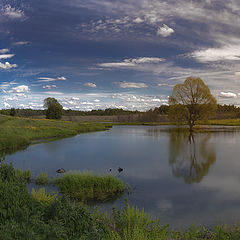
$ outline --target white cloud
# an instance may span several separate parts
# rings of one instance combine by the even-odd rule
[[[49,77],[39,77],[37,82],[46,82],[59,81],[57,80],[62,81],[68,80],[67,79],[67,78],[63,76],[55,78]]]
[[[148,86],[144,83],[129,82],[125,82],[126,81],[122,82],[116,82],[116,84],[118,84],[120,88],[147,88]]]
[[[50,89],[48,90],[56,88],[58,86],[54,85],[46,85],[41,88],[46,89]]]
[[[81,99],[77,97],[72,97],[71,100],[75,101],[79,101]]]
[[[5,102],[3,104],[5,109],[6,108],[10,108],[11,106],[9,103]]]
[[[236,98],[237,96],[237,94],[230,92],[220,92],[219,97],[224,98]]]
[[[3,6],[1,10],[2,14],[7,17],[11,19],[20,19],[25,17],[24,12],[23,10],[12,7],[10,4],[6,4],[8,5]]]
[[[65,93],[61,92],[50,91],[48,92],[43,92],[44,94],[55,95],[62,95]]]
[[[27,41],[17,41],[19,42],[14,42],[13,45],[19,46],[31,44],[31,42]]]
[[[57,77],[57,81],[58,80],[66,81],[68,79],[66,77],[62,76],[61,77]]]
[[[25,93],[30,91],[29,87],[25,85],[20,85],[16,87],[14,87],[8,92],[15,93]]]
[[[125,59],[121,62],[117,62],[105,63],[98,64],[98,66],[102,67],[111,68],[128,68],[135,67],[139,65],[148,64],[156,64],[164,61],[164,59],[163,58],[153,57],[138,57],[140,58],[135,58]]]
[[[132,21],[136,23],[141,23],[145,21],[141,18],[139,17],[136,18]]]
[[[240,60],[240,46],[239,44],[237,45],[225,45],[219,48],[211,48],[200,50],[195,51],[189,56],[191,56],[197,59],[198,61],[203,62],[223,61],[230,60]]]
[[[10,49],[5,49],[7,48],[3,49],[0,49],[0,54],[4,54],[10,51]]]
[[[95,83],[88,82],[84,84],[84,86],[92,88],[96,88],[97,87]]]
[[[6,59],[11,58],[16,55],[14,54],[0,54],[0,59]]]
[[[163,24],[163,26],[158,28],[157,33],[157,35],[160,35],[164,37],[168,37],[169,36],[175,32],[172,28],[169,27],[165,24]]]
[[[10,64],[9,62],[1,63],[0,61],[0,68],[4,69],[8,69],[15,68],[19,65],[16,64]]]

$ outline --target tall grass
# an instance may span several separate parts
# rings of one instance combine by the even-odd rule
[[[104,200],[110,197],[112,197],[123,192],[124,190],[124,185],[122,181],[115,177],[111,175],[105,175],[101,176],[99,175],[95,175],[90,172],[80,172],[74,171],[76,172],[71,172],[67,173],[60,177],[55,179],[55,184],[57,184],[61,192],[70,197],[82,200]]]
[[[23,170],[16,169],[15,172],[16,177],[20,179],[21,180],[23,180],[27,182],[30,182],[32,176],[30,170],[26,170],[22,171]]]
[[[41,139],[39,140],[51,138],[72,136],[81,133],[104,130],[108,129],[110,126],[108,122],[108,124],[94,123],[87,123],[71,122],[55,120],[39,119],[29,119],[25,118],[0,116],[0,150],[7,149],[14,149],[18,147],[30,145],[31,141]]]
[[[35,183],[38,185],[46,185],[48,182],[48,175],[45,171],[44,173],[40,173],[38,177],[35,179]]]

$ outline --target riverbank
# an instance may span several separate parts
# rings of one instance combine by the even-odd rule
[[[221,239],[239,239],[240,235],[240,226],[228,227],[217,226],[211,230],[203,227],[197,228],[194,226],[185,231],[178,231],[174,230],[168,225],[162,225],[160,220],[153,220],[142,210],[140,210],[136,207],[130,207],[126,201],[124,209],[120,210],[113,209],[111,213],[101,214],[96,210],[90,211],[87,206],[77,202],[72,202],[66,197],[58,197],[53,193],[46,193],[44,189],[37,190],[33,189],[31,194],[27,191],[26,183],[19,176],[11,165],[1,163],[0,168],[0,231],[1,239],[33,239],[95,239],[118,240],[195,240],[206,239],[210,240]]]
[[[11,150],[30,145],[34,141],[42,141],[47,139],[51,139],[65,137],[73,136],[77,134],[82,133],[107,130],[112,124],[94,123],[72,122],[56,120],[40,119],[33,119],[14,117],[6,117],[0,116],[0,150]]]

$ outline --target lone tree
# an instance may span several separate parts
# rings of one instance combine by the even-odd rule
[[[49,98],[51,97],[44,99],[44,108],[48,109],[46,111],[46,118],[49,119],[61,119],[63,112],[63,108],[61,104],[54,98]]]
[[[216,99],[212,95],[208,87],[200,78],[188,77],[183,84],[177,84],[173,89],[172,94],[169,98],[169,104],[170,106],[168,114],[169,119],[176,122],[182,122],[187,121],[189,126],[189,131],[192,132],[195,124],[197,120],[203,119],[207,119],[215,116],[217,107]]]

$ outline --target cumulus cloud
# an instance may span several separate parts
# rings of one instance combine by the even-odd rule
[[[116,82],[116,84],[118,84],[120,88],[147,88],[148,86],[144,83],[129,82],[123,81],[125,82]]]
[[[220,92],[219,97],[224,98],[236,98],[237,96],[237,94],[230,92]]]
[[[156,64],[164,61],[164,59],[163,58],[155,57],[138,57],[140,58],[135,58],[125,59],[121,62],[117,62],[103,63],[98,64],[98,66],[108,68],[128,68],[135,67],[139,65],[148,64]]]
[[[96,88],[97,87],[95,83],[88,82],[84,84],[84,86],[92,88]]]
[[[5,16],[11,19],[20,19],[25,17],[24,11],[23,10],[12,7],[10,4],[8,4],[4,6],[1,9],[1,13]]]
[[[8,69],[15,68],[19,65],[15,64],[10,64],[9,62],[1,63],[0,61],[0,69],[3,68],[1,69],[6,69],[7,70]]]
[[[62,76],[61,77],[57,77],[57,81],[58,80],[66,81],[68,79],[66,77]]]
[[[175,31],[171,28],[165,24],[163,24],[163,26],[158,28],[157,33],[157,35],[164,36],[162,37],[167,37],[174,33]]]
[[[10,51],[11,50],[6,48],[4,49],[0,49],[0,54],[4,54]]]
[[[29,87],[26,85],[20,85],[16,87],[14,87],[8,92],[15,93],[25,93],[30,91]]]

